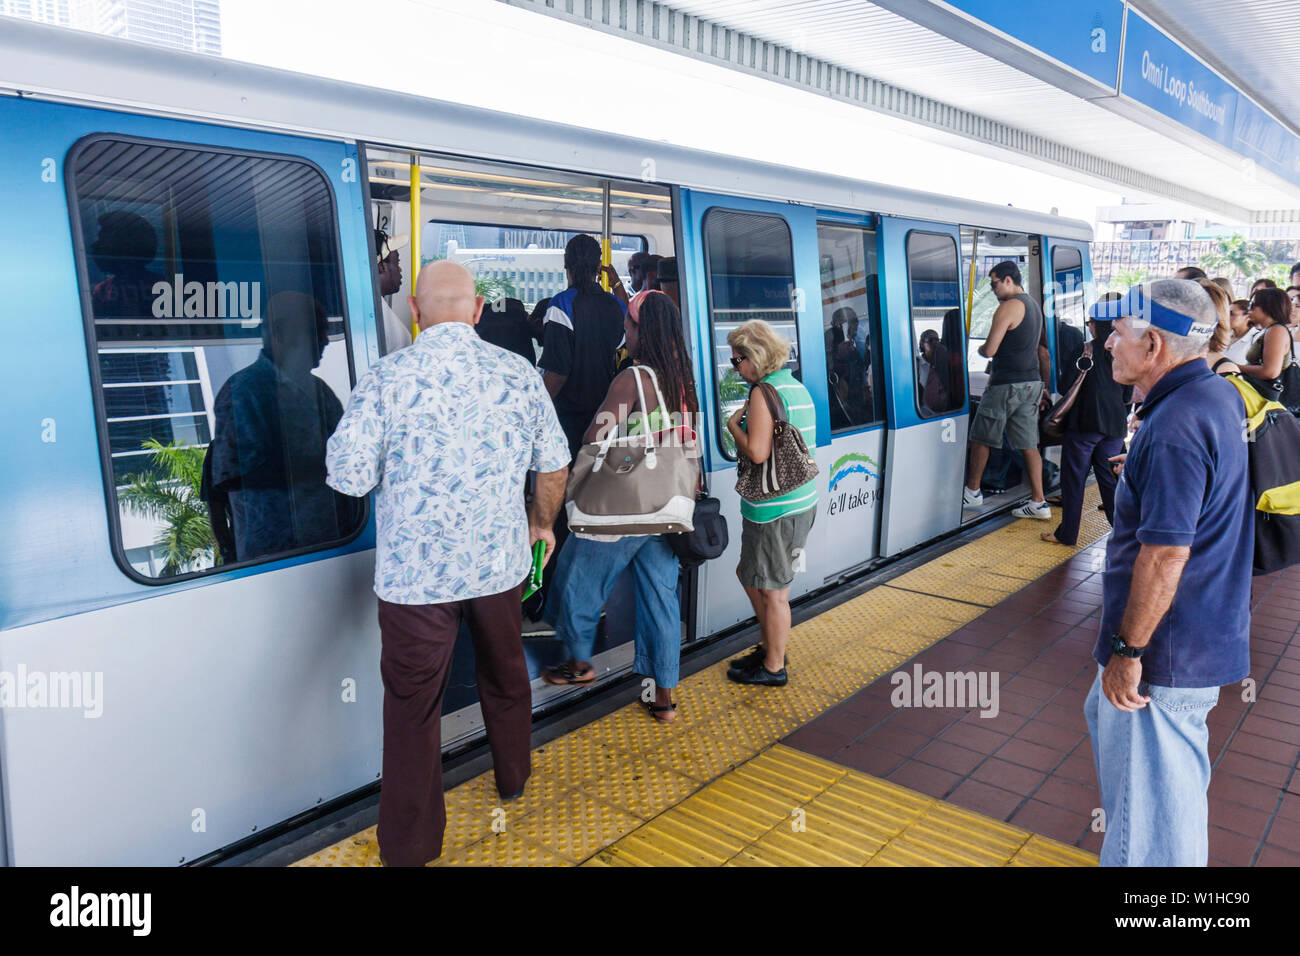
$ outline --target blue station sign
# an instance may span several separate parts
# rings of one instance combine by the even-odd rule
[[[1055,0],[946,0],[948,6],[991,27],[1090,78],[1113,92],[1117,91],[1121,43],[1125,6],[1123,0],[1072,0],[1066,3]]]

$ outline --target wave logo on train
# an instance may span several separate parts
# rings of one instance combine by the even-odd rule
[[[831,493],[827,512],[832,515],[879,501],[880,492],[879,488],[863,487],[850,494],[846,491],[841,491],[837,498],[835,493],[840,484],[855,475],[861,474],[867,479],[880,479],[879,465],[869,456],[858,453],[848,453],[839,457],[831,467],[829,489]]]

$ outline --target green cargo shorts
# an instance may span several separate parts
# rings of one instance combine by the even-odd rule
[[[984,392],[970,430],[969,440],[995,448],[1002,448],[1004,432],[1011,448],[1019,450],[1036,449],[1039,443],[1038,421],[1039,407],[1043,392],[1043,382],[1029,382],[989,386]]]
[[[791,586],[795,573],[795,566],[800,558],[816,516],[817,507],[763,523],[757,523],[742,517],[742,534],[738,576],[744,586],[766,590],[783,590]]]

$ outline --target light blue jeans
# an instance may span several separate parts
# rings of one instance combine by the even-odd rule
[[[565,541],[558,558],[552,588],[543,617],[556,625],[556,637],[564,641],[571,659],[588,662],[593,649],[599,617],[619,575],[630,563],[633,567],[636,607],[634,667],[637,673],[651,676],[659,688],[670,689],[678,684],[681,642],[680,605],[677,593],[679,561],[662,535],[624,537],[614,542],[591,541],[572,534]]]
[[[1093,749],[1106,828],[1100,858],[1101,866],[1206,866],[1208,859],[1208,810],[1207,791],[1211,774],[1206,717],[1218,700],[1219,688],[1172,688],[1141,683],[1138,691],[1151,699],[1142,710],[1122,712],[1107,700],[1101,688],[1101,667],[1084,706]]]

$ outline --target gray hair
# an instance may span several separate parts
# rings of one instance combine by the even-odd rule
[[[1163,340],[1171,355],[1181,360],[1188,360],[1205,355],[1212,334],[1218,320],[1217,311],[1212,298],[1199,283],[1193,280],[1175,279],[1155,280],[1145,285],[1143,293],[1155,302],[1190,318],[1196,323],[1188,335],[1180,335],[1158,327],[1153,327]]]

